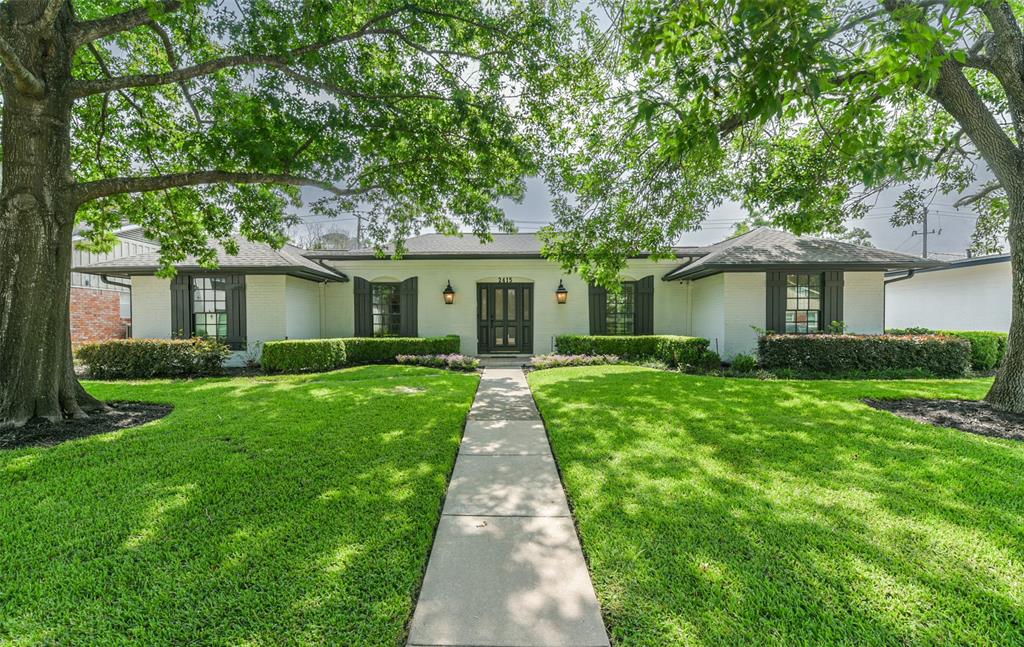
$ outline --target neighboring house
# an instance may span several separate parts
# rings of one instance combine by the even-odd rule
[[[889,270],[934,267],[942,264],[898,253],[831,240],[797,237],[781,231],[758,229],[709,247],[676,247],[674,260],[631,259],[622,275],[623,289],[619,294],[586,284],[579,276],[562,273],[558,265],[541,257],[541,241],[533,234],[495,235],[492,243],[482,244],[473,236],[453,237],[431,234],[409,239],[403,259],[378,258],[372,250],[304,251],[289,245],[278,251],[239,239],[239,255],[220,254],[220,269],[208,272],[189,261],[178,265],[179,273],[173,281],[155,277],[158,253],[95,263],[79,271],[133,278],[133,336],[165,338],[174,335],[209,334],[223,339],[238,351],[274,339],[398,335],[404,336],[459,335],[464,354],[526,354],[551,352],[556,334],[673,334],[703,336],[726,358],[755,349],[757,328],[796,332],[826,330],[832,320],[843,320],[853,332],[882,333],[884,316],[883,274]]]
[[[1010,254],[1001,254],[953,261],[941,267],[889,273],[886,277],[886,328],[923,327],[944,330],[969,330],[1008,331],[1010,326],[1012,286]]]
[[[123,279],[107,283],[95,274],[71,272],[70,307],[71,337],[73,346],[112,339],[125,338],[128,334],[131,323],[131,300],[130,281]],[[130,226],[115,231],[119,241],[110,252],[99,254],[80,249],[76,245],[84,239],[82,235],[73,236],[72,267],[80,267],[103,261],[138,255],[159,249],[156,244],[145,237],[140,227]]]

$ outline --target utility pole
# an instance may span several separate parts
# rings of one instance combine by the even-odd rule
[[[928,238],[929,234],[937,235],[941,235],[943,229],[933,230],[935,229],[929,230],[928,225],[928,208],[925,206],[923,213],[923,224],[922,231],[913,231],[911,236],[922,235],[922,258],[928,258]]]

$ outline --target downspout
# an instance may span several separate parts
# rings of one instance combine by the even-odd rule
[[[123,283],[115,281],[110,280],[107,275],[100,275],[100,280],[105,284],[117,287],[131,289],[131,283]]]
[[[909,269],[906,275],[904,276],[886,280],[883,281],[883,334],[886,330],[885,323],[886,319],[887,299],[886,289],[889,284],[907,280],[912,278],[916,274],[916,269]]]
[[[916,269],[909,269],[906,275],[904,276],[894,278],[885,280],[884,283],[886,286],[891,283],[894,283],[907,280],[913,277],[916,273]]]
[[[102,283],[112,286],[127,289],[129,296],[129,323],[126,327],[125,334],[125,338],[131,338],[133,335],[132,331],[133,307],[133,298],[132,287],[130,283],[124,283],[110,280],[107,275],[100,275],[100,279]]]

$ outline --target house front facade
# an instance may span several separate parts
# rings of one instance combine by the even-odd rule
[[[725,359],[755,350],[758,329],[810,333],[828,329],[832,321],[842,321],[850,332],[881,334],[884,323],[884,276],[887,271],[938,266],[916,257],[829,240],[797,237],[781,231],[759,229],[711,246],[675,248],[675,259],[657,261],[644,257],[630,259],[621,276],[622,290],[613,292],[590,284],[542,257],[540,241],[532,234],[494,235],[494,241],[483,245],[474,237],[449,237],[432,234],[409,239],[403,259],[379,258],[371,250],[307,251],[288,246],[280,250],[240,240],[238,256],[220,254],[220,268],[210,272],[188,262],[177,265],[178,275],[172,280],[156,277],[157,253],[97,263],[80,269],[94,274],[132,277],[133,336],[143,338],[207,335],[221,338],[241,355],[258,353],[259,344],[269,340],[342,337],[459,335],[465,355],[540,354],[554,351],[554,337],[563,334],[667,334],[705,337]]]

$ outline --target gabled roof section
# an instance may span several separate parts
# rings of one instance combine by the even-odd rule
[[[142,227],[137,225],[127,225],[116,229],[112,233],[120,239],[138,242],[156,247],[160,246],[157,242],[147,237]],[[84,240],[87,230],[84,228],[77,228],[73,234],[73,242]]]
[[[234,236],[238,249],[238,255],[229,255],[221,245],[214,243],[219,267],[215,270],[209,270],[200,266],[194,256],[174,265],[180,271],[204,271],[258,274],[284,274],[315,281],[330,281],[343,282],[348,280],[347,275],[326,267],[304,256],[300,248],[287,244],[279,250],[267,244],[249,241],[240,236]],[[116,276],[153,275],[159,267],[159,252],[149,252],[95,263],[82,267],[73,268],[73,271],[91,274]]]
[[[405,242],[405,252],[402,259],[428,259],[451,258],[467,259],[482,258],[542,258],[541,250],[542,243],[536,233],[526,233],[508,234],[498,233],[492,234],[493,241],[482,243],[476,235],[469,233],[452,236],[434,233],[409,238]],[[308,258],[339,260],[371,260],[377,258],[376,250],[371,248],[349,250],[307,250],[302,253]],[[702,248],[692,247],[673,248],[678,256],[688,256],[701,253]],[[390,258],[394,252],[394,246],[390,245],[384,248],[385,260]]]
[[[765,228],[759,228],[706,248],[706,254],[674,269],[663,276],[663,280],[696,279],[727,271],[751,271],[775,269],[808,270],[820,269],[873,270],[918,269],[944,266],[944,263],[890,251],[829,239],[810,237],[800,237],[784,231]]]

